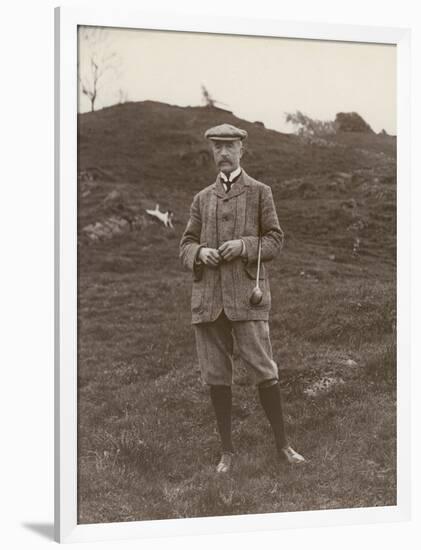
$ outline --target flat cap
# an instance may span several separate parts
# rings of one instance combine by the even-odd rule
[[[238,128],[232,125],[224,123],[220,125],[213,127],[209,129],[205,132],[205,138],[216,141],[231,141],[242,140],[246,139],[248,135],[247,131]]]

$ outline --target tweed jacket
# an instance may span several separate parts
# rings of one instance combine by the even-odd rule
[[[193,284],[191,300],[192,324],[214,321],[223,309],[230,320],[268,320],[271,303],[271,298],[268,274],[265,264],[276,256],[282,248],[284,235],[279,223],[270,187],[252,178],[243,169],[240,177],[227,193],[224,188],[219,174],[214,183],[203,189],[194,196],[190,211],[190,217],[180,242],[180,256],[182,263],[193,274]],[[232,239],[242,239],[245,245],[246,257],[238,257],[230,261],[222,261],[216,268],[195,262],[201,247],[217,248],[224,242]],[[263,294],[261,304],[251,305],[249,299],[256,282],[258,248],[259,218],[261,223],[262,235],[261,267],[259,281]]]

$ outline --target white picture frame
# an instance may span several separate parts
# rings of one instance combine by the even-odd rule
[[[61,7],[55,9],[55,89],[56,95],[55,182],[55,487],[55,539],[60,542],[79,542],[206,533],[277,529],[282,528],[356,524],[408,520],[410,515],[410,295],[409,287],[410,257],[410,50],[410,30],[402,28],[394,28],[289,22],[275,20],[193,16],[174,14],[156,14],[144,11],[125,11],[107,6],[96,9]],[[397,46],[398,184],[398,253],[398,329],[398,418],[397,505],[392,507],[266,514],[237,516],[81,525],[77,525],[77,418],[76,414],[77,386],[77,81],[77,29],[78,25],[182,31],[356,42],[393,44]]]

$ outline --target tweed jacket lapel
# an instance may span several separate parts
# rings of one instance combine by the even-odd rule
[[[205,228],[206,240],[207,246],[215,248],[217,245],[217,195],[215,192],[211,192],[209,200],[207,210],[206,223]]]

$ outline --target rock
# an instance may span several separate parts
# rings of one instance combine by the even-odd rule
[[[103,199],[104,206],[107,206],[121,200],[122,199],[121,195],[118,190],[113,190]]]
[[[345,362],[345,365],[348,367],[355,367],[357,366],[357,362],[351,359],[347,359]]]
[[[95,236],[96,234],[99,238],[103,237],[106,237],[106,231],[105,231],[101,228],[97,228],[95,231]]]
[[[329,260],[334,261],[335,261],[336,257],[334,254],[330,254],[329,256]]]
[[[345,172],[336,172],[331,175],[331,179],[334,181],[347,182],[352,180],[352,174]]]
[[[130,231],[130,223],[125,219],[116,216],[112,216],[102,222],[97,222],[94,224],[90,224],[84,227],[81,231],[92,241],[97,241],[103,239],[111,239],[114,237]]]
[[[356,208],[357,204],[356,200],[353,198],[347,200],[342,202],[341,205],[342,209],[352,209]]]
[[[103,226],[106,231],[109,230],[113,230],[116,224],[113,221],[109,220],[105,220],[103,224]]]
[[[330,180],[327,186],[332,189],[337,189],[343,192],[347,190],[347,185],[352,182],[352,174],[344,172],[336,172],[330,175]]]
[[[352,174],[345,172],[339,172],[338,171],[337,176],[345,180],[351,180],[352,178]]]
[[[122,219],[118,220],[118,225],[123,229],[127,229],[129,225],[129,223],[126,219],[120,218]]]
[[[94,174],[89,170],[80,170],[78,174],[78,179],[82,181],[93,181],[94,179]]]
[[[119,226],[118,225],[114,225],[116,226],[113,226],[112,231],[111,229],[113,236],[116,235],[122,234],[123,232]]]

